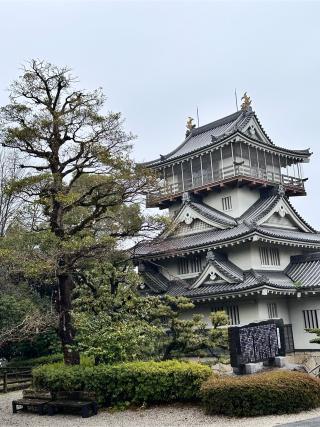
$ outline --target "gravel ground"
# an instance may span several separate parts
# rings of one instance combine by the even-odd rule
[[[98,415],[90,418],[84,419],[78,416],[70,415],[66,416],[62,415],[56,415],[52,417],[44,416],[40,416],[30,413],[22,413],[12,414],[11,401],[15,399],[21,398],[21,392],[12,392],[5,395],[0,395],[0,427],[12,427],[16,426],[23,427],[80,427],[84,426],[89,427],[131,427],[135,426],[144,427],[176,426],[229,427],[243,426],[248,427],[272,427],[291,422],[309,419],[320,416],[320,408],[315,410],[292,415],[237,419],[224,417],[215,417],[205,415],[201,408],[195,406],[178,404],[163,406],[155,406],[151,408],[132,411],[132,410],[111,413],[107,411],[100,411]]]

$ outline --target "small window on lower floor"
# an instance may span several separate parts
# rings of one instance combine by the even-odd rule
[[[278,317],[277,307],[276,303],[268,303],[267,306],[268,311],[268,315],[269,319],[276,318]]]
[[[304,323],[304,327],[307,329],[318,328],[319,326],[318,319],[318,315],[317,310],[303,310]]]
[[[212,310],[215,312],[220,311],[225,311],[229,318],[229,324],[232,325],[238,325],[240,322],[239,312],[239,308],[238,305],[229,305],[231,306],[220,307],[216,307]]]
[[[231,196],[226,196],[228,197],[223,197],[222,200],[222,207],[223,211],[228,211],[232,210],[232,201]]]

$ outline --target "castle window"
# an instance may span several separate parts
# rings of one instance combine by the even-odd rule
[[[226,196],[228,197],[223,197],[222,200],[222,205],[223,211],[228,211],[232,210],[232,203],[231,196]]]
[[[201,259],[198,255],[194,257],[190,258],[180,258],[178,261],[178,273],[179,275],[191,273],[197,273],[201,271]]]
[[[276,318],[278,317],[277,307],[276,303],[268,303],[267,306],[268,311],[268,315],[269,319]]]
[[[304,323],[304,327],[307,329],[312,328],[317,328],[319,327],[317,310],[303,310]]]
[[[212,310],[215,312],[219,311],[223,311],[228,315],[229,319],[229,324],[232,325],[238,325],[240,322],[239,312],[239,308],[238,305],[229,305],[231,306],[221,307],[216,307]]]
[[[190,259],[190,271],[191,273],[200,272],[201,270],[201,258],[198,256],[196,256]]]
[[[178,261],[178,274],[187,274],[189,272],[188,259],[186,258],[180,258]]]
[[[261,265],[266,266],[279,266],[280,264],[280,257],[278,248],[262,247],[259,248],[259,249]]]

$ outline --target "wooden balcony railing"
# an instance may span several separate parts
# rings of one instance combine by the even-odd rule
[[[202,175],[199,173],[194,173],[192,178],[185,179],[181,181],[171,184],[164,183],[158,190],[148,194],[147,197],[147,206],[154,206],[161,201],[166,200],[190,190],[196,191],[204,187],[216,184],[235,177],[247,177],[260,182],[272,184],[280,184],[293,189],[304,191],[304,179],[286,175],[252,166],[244,165],[231,165],[212,172],[203,170]]]

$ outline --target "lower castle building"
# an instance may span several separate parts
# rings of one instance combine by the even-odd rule
[[[144,280],[143,291],[152,294],[166,294],[189,297],[195,304],[194,313],[201,313],[209,324],[210,312],[222,309],[228,313],[230,324],[235,325],[272,318],[282,318],[285,323],[286,351],[320,350],[320,345],[309,343],[314,336],[304,329],[320,327],[320,247],[320,234],[301,217],[290,202],[290,198],[305,195],[305,180],[302,166],[309,161],[311,154],[309,150],[294,150],[278,146],[269,138],[251,107],[249,98],[245,98],[241,111],[196,129],[189,119],[186,139],[174,151],[146,164],[159,174],[159,187],[147,197],[147,206],[168,210],[173,223],[166,231],[152,241],[138,245],[134,253]]]

